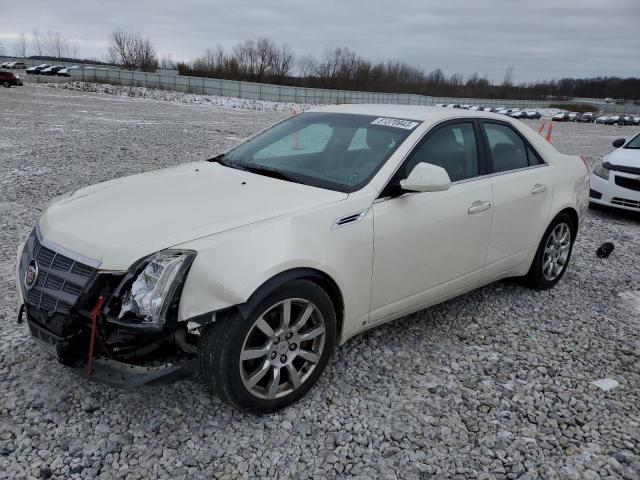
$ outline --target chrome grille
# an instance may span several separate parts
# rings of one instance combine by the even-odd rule
[[[96,272],[99,262],[81,257],[40,239],[37,230],[33,230],[24,247],[20,261],[20,280],[24,298],[28,306],[52,313],[68,314],[75,305],[80,294]],[[27,289],[24,283],[24,274],[28,266],[34,259],[38,266],[38,275],[35,283],[31,289]],[[85,263],[89,261],[92,265]]]

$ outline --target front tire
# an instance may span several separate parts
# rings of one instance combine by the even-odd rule
[[[324,290],[314,283],[306,280],[295,280],[277,289],[260,302],[246,320],[237,310],[222,315],[202,332],[198,351],[203,377],[215,394],[223,400],[239,409],[259,414],[271,413],[296,402],[315,384],[328,362],[336,341],[336,316],[332,301]]]
[[[571,255],[577,229],[572,218],[567,213],[560,213],[551,223],[545,232],[540,243],[532,264],[526,278],[527,283],[533,288],[542,289],[548,289],[556,285],[565,274]]]

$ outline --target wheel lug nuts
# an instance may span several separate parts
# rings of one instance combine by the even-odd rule
[[[280,342],[280,337],[278,336],[276,336],[274,340],[275,345],[276,344]]]
[[[290,332],[286,334],[285,337],[287,340],[291,338],[292,337],[292,333]]]
[[[297,348],[296,344],[292,343],[293,344],[290,344],[289,348],[292,352],[293,351]]]
[[[287,361],[287,357],[286,355],[282,355],[280,358],[280,360],[283,364],[284,363]]]
[[[275,359],[277,356],[277,352],[272,352],[271,357],[271,359]]]

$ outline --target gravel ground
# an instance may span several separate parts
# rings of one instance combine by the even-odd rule
[[[44,207],[54,196],[95,182],[207,157],[286,114],[277,112],[233,110],[24,85],[20,88],[0,89],[0,405],[0,478],[120,479],[159,478],[366,478],[555,479],[640,478],[640,348],[638,292],[640,288],[640,216],[590,210],[564,280],[552,291],[536,292],[511,282],[501,282],[356,337],[338,350],[316,388],[302,401],[280,413],[262,418],[241,414],[212,397],[198,379],[128,392],[88,383],[49,359],[31,340],[24,325],[15,325],[14,261],[16,244],[26,237]],[[576,124],[554,124],[553,142],[562,151],[590,156],[591,161],[611,150],[611,140],[632,134],[634,128]],[[596,258],[595,249],[606,240],[614,241],[617,250],[607,259]],[[589,383],[602,378],[614,378],[620,386],[607,392]]]

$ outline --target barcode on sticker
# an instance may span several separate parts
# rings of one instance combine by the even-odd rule
[[[414,129],[420,123],[414,121],[384,117],[380,117],[371,122],[372,125],[378,125],[399,128],[403,129],[410,130]]]

